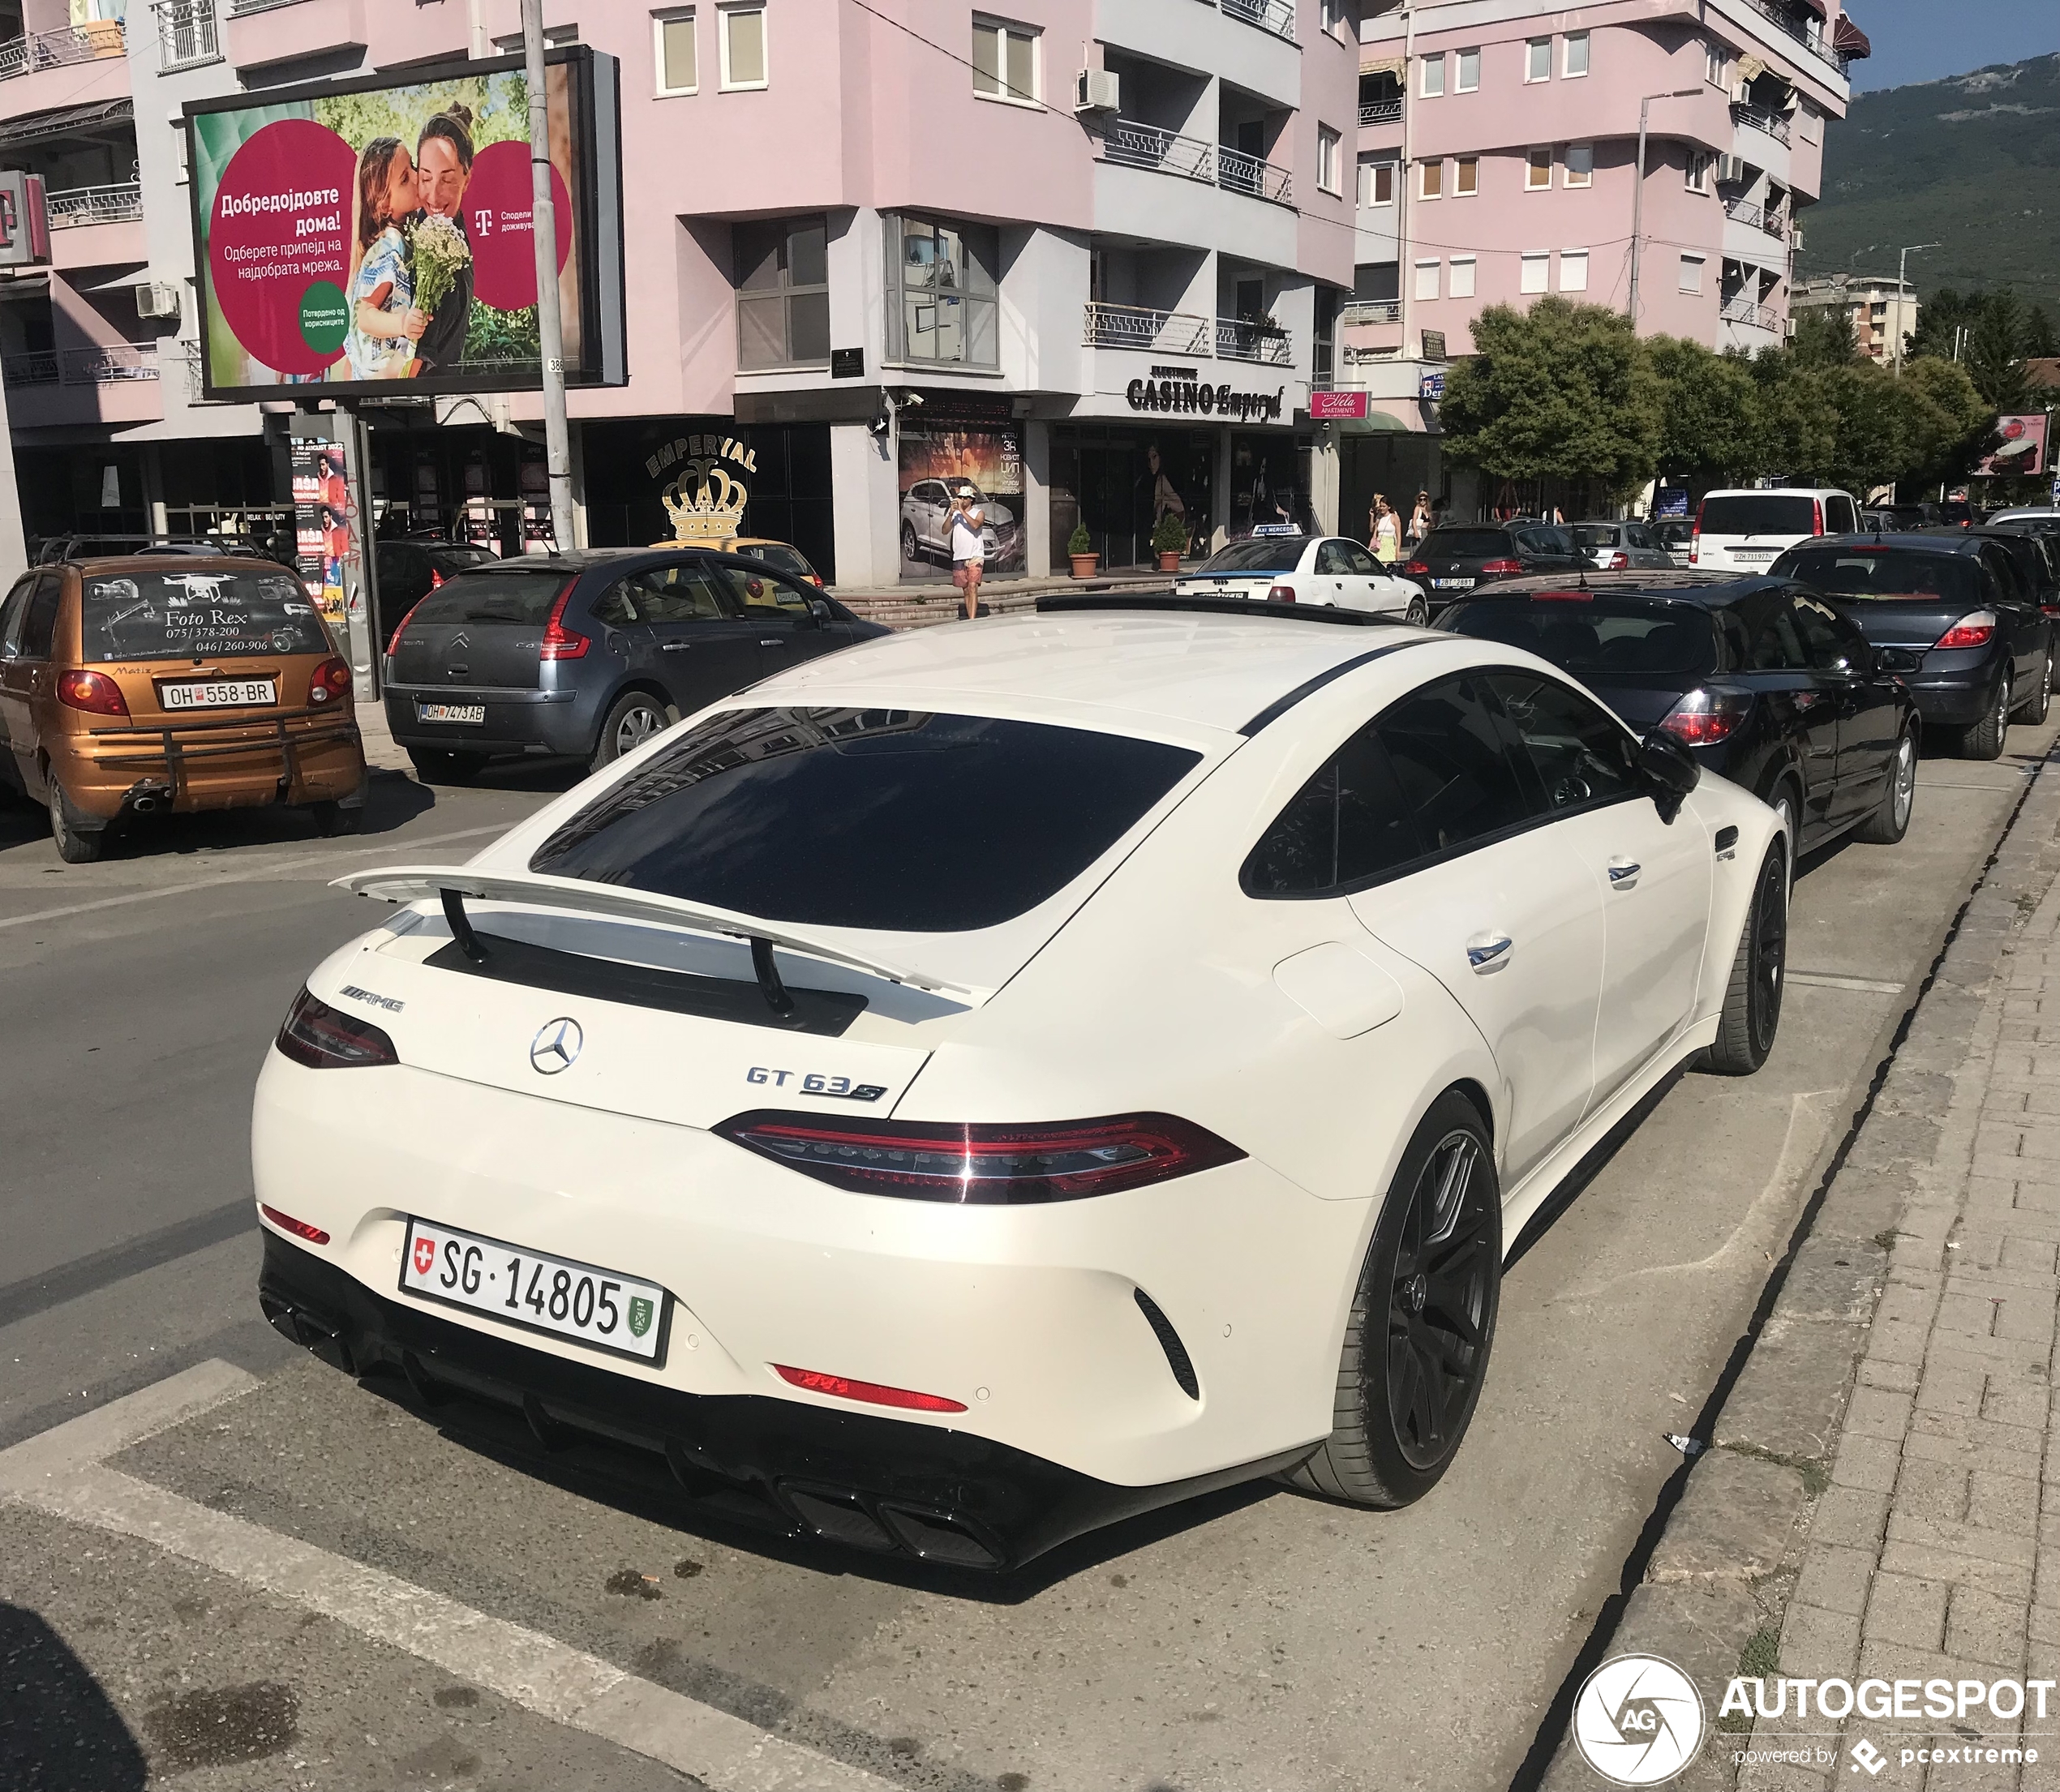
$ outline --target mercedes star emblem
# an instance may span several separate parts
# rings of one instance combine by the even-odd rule
[[[568,1016],[549,1020],[537,1033],[530,1048],[530,1060],[534,1069],[543,1075],[555,1074],[569,1068],[579,1056],[583,1043],[583,1032],[578,1022]]]

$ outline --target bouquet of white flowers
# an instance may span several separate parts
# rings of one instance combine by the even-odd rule
[[[453,220],[439,215],[426,214],[411,225],[408,232],[414,278],[412,307],[431,316],[455,286],[461,271],[472,258],[465,234]]]

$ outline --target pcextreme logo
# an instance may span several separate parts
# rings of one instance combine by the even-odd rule
[[[1602,1777],[1618,1786],[1645,1787],[1661,1785],[1677,1777],[1697,1756],[1703,1739],[1706,1717],[1697,1687],[1681,1670],[1662,1657],[1624,1654],[1603,1663],[1584,1683],[1574,1704],[1572,1727],[1574,1743],[1583,1760]]]

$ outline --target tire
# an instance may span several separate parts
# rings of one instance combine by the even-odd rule
[[[475,752],[410,747],[406,750],[420,779],[424,782],[465,784],[477,776],[487,763],[487,755]]]
[[[1335,1391],[1333,1433],[1309,1458],[1281,1477],[1297,1488],[1365,1508],[1390,1509],[1410,1505],[1435,1487],[1456,1455],[1476,1405],[1491,1348],[1498,1308],[1501,1261],[1500,1197],[1487,1129],[1473,1102],[1453,1091],[1435,1102],[1405,1150],[1373,1233],[1347,1324]]]
[[[363,809],[357,807],[345,808],[338,802],[324,800],[308,805],[308,812],[315,825],[318,834],[326,838],[357,834],[363,819]]]
[[[917,537],[912,523],[904,521],[900,530],[902,554],[904,563],[912,565],[921,563],[922,555]]]
[[[1427,627],[1430,620],[1427,600],[1420,594],[1411,600],[1408,607],[1405,619],[1409,624],[1418,627]]]
[[[53,836],[60,859],[67,864],[96,862],[102,857],[107,839],[107,825],[84,815],[71,802],[54,774],[49,776],[48,807]]]
[[[1864,843],[1896,845],[1905,837],[1913,811],[1917,749],[1914,731],[1905,731],[1888,766],[1882,801],[1856,831],[1855,838]]]
[[[618,699],[604,719],[590,766],[597,771],[633,751],[672,724],[663,701],[645,691],[630,691]]]
[[[1785,845],[1783,849],[1786,864],[1786,888],[1792,890],[1796,863],[1800,856],[1800,803],[1794,782],[1784,777],[1772,787],[1763,800],[1777,812]]]
[[[1704,1068],[1716,1074],[1738,1076],[1751,1074],[1762,1067],[1772,1048],[1778,1031],[1785,975],[1788,880],[1779,847],[1770,844],[1756,880],[1752,902],[1735,953],[1715,1040],[1708,1052]]]
[[[2054,658],[2049,646],[2042,658],[2034,694],[2020,704],[2013,714],[2013,719],[2029,726],[2041,726],[2045,722],[2050,705],[2051,689],[2054,669]]]
[[[1960,757],[1978,761],[1993,761],[2001,757],[2006,741],[2010,715],[2010,678],[2006,671],[1999,680],[1988,711],[1982,721],[1960,731],[1959,747]]]

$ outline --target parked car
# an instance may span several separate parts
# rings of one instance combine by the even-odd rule
[[[1649,525],[1654,535],[1665,549],[1672,564],[1677,568],[1686,568],[1689,564],[1694,525],[1692,518],[1679,517],[1659,521]]]
[[[357,872],[349,887],[407,908],[311,968],[260,1071],[251,1130],[265,1314],[282,1333],[360,1376],[407,1375],[421,1396],[528,1413],[541,1442],[607,1438],[676,1473],[685,1514],[757,1515],[779,1533],[968,1569],[1006,1570],[1101,1524],[1266,1474],[1363,1507],[1408,1505],[1452,1466],[1491,1361],[1502,1258],[1573,1167],[1690,1059],[1749,1074],[1774,1045],[1783,985],[1787,880],[1776,817],[1663,735],[1644,742],[1552,666],[1501,645],[1401,630],[1338,608],[1101,596],[965,629],[912,631],[773,678],[563,796],[466,864]]]
[[[1590,564],[1564,526],[1540,523],[1444,525],[1433,529],[1400,569],[1427,593],[1432,612],[1483,584],[1533,572],[1575,572]]]
[[[2036,725],[2045,719],[2054,667],[2053,625],[2020,584],[2011,556],[1998,542],[1976,534],[1854,535],[1813,541],[1781,556],[1773,575],[1802,582],[1837,601],[1910,686],[1926,729],[1955,740],[1963,756],[1982,760],[2000,757],[2012,717]]]
[[[762,538],[736,538],[721,544],[721,551],[762,561],[770,568],[798,583],[809,585],[819,591],[826,589],[825,582],[804,554],[792,544]]]
[[[376,538],[375,559],[381,645],[384,649],[400,620],[429,592],[459,572],[496,559],[491,550],[474,545],[453,542],[440,537]]]
[[[1783,817],[1783,834],[1802,853],[1851,830],[1876,843],[1895,843],[1907,831],[1913,806],[1919,730],[1915,699],[1848,616],[1813,589],[1780,578],[1669,577],[1663,583],[1625,572],[1599,575],[1576,589],[1550,579],[1526,578],[1496,585],[1446,612],[1440,628],[1534,652],[1580,680],[1639,732],[1662,730],[1691,749],[1702,765],[1760,796]]]
[[[267,559],[154,554],[67,560],[32,568],[0,601],[0,779],[48,809],[59,855],[68,864],[98,859],[114,825],[162,812],[285,804],[305,808],[325,834],[354,828],[365,798],[367,774],[354,710],[351,674],[296,576]]]
[[[954,480],[948,489],[946,481],[933,478],[916,481],[903,496],[900,508],[900,536],[903,560],[912,565],[933,558],[946,561],[951,559],[951,490],[964,482]],[[982,543],[991,572],[993,564],[1015,554],[1018,549],[1018,524],[1013,510],[998,500],[978,493],[976,502],[983,511]]]
[[[2060,509],[2050,507],[2032,507],[2000,510],[1990,514],[1986,520],[1986,527],[2027,530],[2044,534],[2060,532]]]
[[[1176,596],[1235,598],[1275,602],[1324,605],[1376,612],[1420,623],[1427,619],[1427,605],[1417,584],[1385,569],[1365,546],[1348,538],[1307,535],[1259,536],[1228,543],[1192,572],[1181,576],[1173,586]]]
[[[1883,508],[1881,515],[1883,520],[1878,525],[1886,530],[1898,532],[1914,530],[1935,525],[1939,520],[1939,508],[1935,503],[1913,503],[1895,504]],[[1863,519],[1862,529],[1878,525]]]
[[[1576,523],[1567,528],[1576,546],[1597,568],[1607,570],[1667,568],[1674,564],[1663,542],[1642,521],[1604,521]]]
[[[1816,535],[1852,534],[1859,529],[1858,506],[1850,495],[1834,488],[1796,488],[1720,491],[1707,494],[1698,508],[1690,547],[1689,564],[1704,569],[1744,574],[1768,572],[1779,555],[1799,542]]]
[[[696,549],[614,549],[499,560],[455,575],[422,600],[397,628],[388,649],[385,705],[389,729],[425,778],[448,780],[473,776],[495,756],[530,753],[577,756],[601,767],[678,719],[788,666],[887,632],[758,560]]]
[[[2060,613],[2060,538],[2048,538],[2016,529],[1992,528],[1985,525],[1970,533],[1996,542],[2010,557],[2023,589],[2049,617]],[[1938,532],[1951,538],[1963,533],[1942,529]]]

